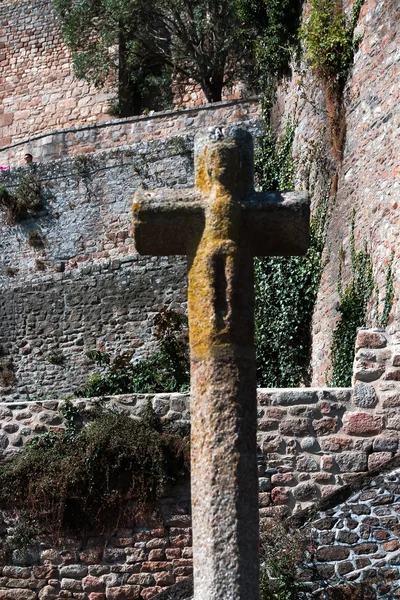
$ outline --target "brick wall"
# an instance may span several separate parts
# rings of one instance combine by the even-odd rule
[[[0,14],[0,68],[1,72],[0,99],[0,125],[1,131],[0,146],[19,140],[28,138],[35,133],[72,125],[98,122],[107,117],[109,95],[103,92],[99,92],[83,81],[79,81],[73,76],[70,53],[63,40],[59,26],[51,6],[51,0],[8,0],[2,3]]]
[[[111,82],[108,90],[97,90],[86,82],[75,78],[73,74],[70,51],[64,42],[59,23],[52,8],[52,0],[3,0],[0,15],[0,67],[1,73],[0,84],[0,147],[22,140],[27,140],[36,134],[78,125],[98,123],[112,118],[109,112],[109,105],[116,95]],[[199,106],[205,104],[205,97],[198,85],[191,84],[175,90],[175,106]],[[239,84],[231,90],[224,89],[223,100],[242,98],[246,93],[243,86]]]

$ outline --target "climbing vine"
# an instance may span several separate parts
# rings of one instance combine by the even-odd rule
[[[324,246],[329,194],[329,188],[325,189],[315,204],[311,221],[310,246],[306,256],[283,258],[275,257],[259,258],[255,260],[255,278],[256,301],[255,313],[258,386],[266,387],[294,387],[308,382],[311,344],[311,321],[323,266],[322,259],[322,251]],[[288,120],[284,134],[279,141],[275,140],[270,128],[267,128],[255,160],[255,170],[260,187],[265,190],[292,190],[294,186],[294,178],[296,167],[292,154],[292,148],[296,125],[295,120]],[[312,184],[309,191],[313,192]]]
[[[382,314],[380,318],[378,323],[380,327],[384,328],[387,326],[394,299],[394,276],[393,263],[395,254],[393,250],[387,268],[385,288],[385,295],[383,309]]]
[[[375,289],[371,258],[365,242],[361,249],[357,251],[355,245],[355,213],[353,210],[351,225],[350,248],[350,266],[351,272],[349,281],[343,288],[342,273],[345,255],[342,247],[339,252],[340,269],[339,270],[338,291],[340,303],[338,309],[340,316],[339,321],[334,331],[331,349],[332,355],[332,375],[328,385],[336,387],[346,387],[351,385],[351,381],[355,342],[358,328],[365,326],[368,312],[368,306]]]

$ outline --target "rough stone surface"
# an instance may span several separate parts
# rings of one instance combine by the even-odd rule
[[[194,586],[196,599],[258,599],[258,535],[256,451],[256,374],[253,307],[254,303],[253,255],[302,254],[308,248],[309,208],[306,200],[291,193],[286,198],[254,192],[253,173],[253,142],[250,134],[242,129],[221,138],[208,134],[197,138],[195,146],[195,189],[179,191],[136,192],[133,202],[134,236],[137,249],[142,254],[187,254],[189,266],[188,283],[188,304],[191,368],[191,471],[192,491]],[[277,488],[271,494],[276,505],[287,502],[277,496]]]

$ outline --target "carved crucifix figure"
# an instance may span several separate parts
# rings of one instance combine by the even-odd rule
[[[307,199],[295,193],[262,193],[253,191],[253,148],[251,135],[243,129],[235,129],[229,137],[206,135],[195,140],[195,188],[136,192],[134,200],[134,232],[137,250],[142,254],[157,255],[183,254],[188,256],[188,303],[191,364],[191,454],[192,508],[195,600],[257,600],[259,596],[258,566],[259,562],[259,540],[256,423],[256,372],[254,338],[254,301],[253,256],[303,254],[308,247],[309,227],[309,207]]]

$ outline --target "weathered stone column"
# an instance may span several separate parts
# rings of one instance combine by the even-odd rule
[[[289,255],[305,253],[308,243],[309,206],[307,201],[295,194],[267,194],[253,192],[253,152],[251,136],[245,130],[236,130],[230,137],[204,136],[197,139],[195,149],[195,188],[191,190],[174,190],[136,193],[134,204],[134,230],[137,249],[143,254],[187,254],[189,266],[189,326],[191,361],[191,461],[195,600],[257,600],[259,596],[258,567],[259,563],[258,500],[256,449],[256,376],[254,334],[253,255]]]

